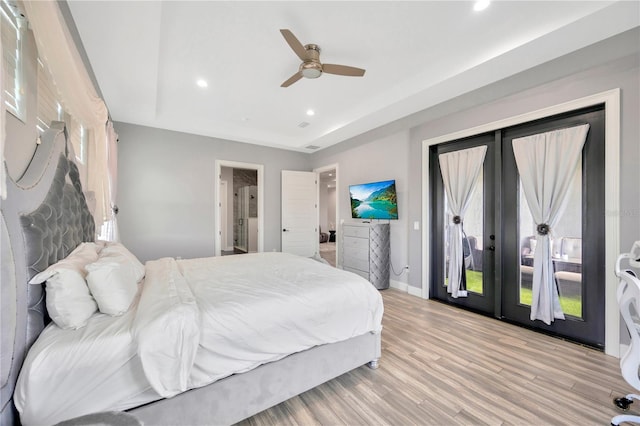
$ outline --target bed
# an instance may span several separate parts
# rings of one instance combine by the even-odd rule
[[[50,291],[53,280],[47,273],[80,252],[97,252],[88,265],[86,280],[99,274],[89,267],[100,263],[107,252],[122,252],[120,245],[93,241],[95,229],[62,124],[47,130],[25,175],[16,183],[8,182],[8,199],[3,201],[0,234],[2,253],[2,302],[1,374],[2,424],[49,424],[90,413],[110,410],[127,411],[145,424],[231,424],[248,417],[364,364],[376,369],[380,353],[382,303],[379,293],[367,282],[356,276],[312,260],[277,252],[204,259],[160,259],[145,263],[143,277],[137,281],[135,291],[128,287],[131,306],[114,313],[107,306],[107,301],[118,300],[119,286],[99,297],[94,293],[99,310],[88,317],[80,328],[61,329],[56,293]],[[48,275],[46,296],[43,284],[28,284]],[[105,274],[104,283],[117,276]]]

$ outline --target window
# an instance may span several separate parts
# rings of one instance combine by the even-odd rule
[[[38,59],[38,88],[37,111],[37,122],[36,126],[41,133],[50,127],[51,121],[64,121],[64,114],[61,106],[57,99],[56,90],[50,74],[45,68],[42,62]]]
[[[26,21],[23,15],[19,11],[15,2],[10,0],[1,0],[0,7],[2,23],[1,27],[1,40],[3,47],[2,69],[6,76],[6,85],[3,96],[8,111],[23,121],[25,120],[25,110],[22,62],[22,43],[26,26]]]
[[[86,159],[85,155],[86,147],[87,132],[82,125],[69,114],[66,114],[64,119],[71,144],[72,144],[75,156],[79,163],[84,164]]]
[[[36,127],[41,133],[49,128],[52,121],[64,121],[66,126],[70,141],[71,141],[76,158],[80,164],[86,164],[86,146],[88,138],[88,131],[72,116],[65,111],[59,101],[56,87],[51,75],[42,62],[38,59],[38,110]]]

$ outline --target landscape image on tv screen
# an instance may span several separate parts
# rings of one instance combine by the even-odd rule
[[[388,181],[375,182],[356,185],[352,185],[349,187],[351,203],[352,218],[363,219],[398,219],[397,201],[396,196],[395,180],[386,180]]]

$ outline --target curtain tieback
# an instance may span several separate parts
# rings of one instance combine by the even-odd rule
[[[462,221],[460,216],[456,215],[457,216],[454,216],[452,220],[454,224],[460,224],[461,222]]]
[[[537,225],[537,233],[542,236],[546,235],[550,232],[550,228],[548,224],[542,223]]]

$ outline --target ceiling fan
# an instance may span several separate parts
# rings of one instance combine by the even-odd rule
[[[301,79],[302,77],[309,78],[318,78],[324,73],[346,76],[362,77],[366,71],[363,69],[349,66],[332,64],[322,64],[319,59],[320,51],[319,45],[309,44],[303,46],[291,31],[287,29],[281,29],[280,31],[289,45],[299,58],[303,61],[300,66],[298,72],[281,84],[281,87],[287,87]]]

